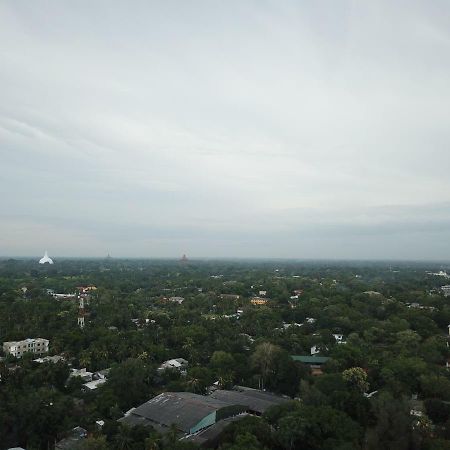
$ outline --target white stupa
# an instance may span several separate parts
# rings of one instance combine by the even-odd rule
[[[39,264],[46,264],[46,263],[50,264],[54,264],[53,260],[48,256],[48,253],[46,249],[44,256],[39,260]]]

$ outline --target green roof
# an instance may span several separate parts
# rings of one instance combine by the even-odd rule
[[[291,355],[291,358],[295,361],[297,361],[308,364],[323,364],[329,360],[331,358],[327,357],[319,356],[299,355]]]

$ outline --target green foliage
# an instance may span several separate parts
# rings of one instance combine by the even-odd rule
[[[360,448],[360,443],[362,429],[345,414],[327,406],[320,407],[304,406],[296,411],[284,416],[276,423],[277,431],[277,439],[283,449],[294,449],[299,448],[312,449],[335,449],[346,445],[352,448]]]
[[[369,428],[366,436],[367,448],[370,450],[376,450],[380,449],[395,450],[409,449],[411,444],[412,422],[412,418],[410,414],[410,406],[405,398],[395,398],[388,392],[382,392],[373,399],[373,412],[375,420],[374,426]]]
[[[342,376],[343,379],[350,387],[355,388],[361,392],[361,393],[365,393],[368,389],[369,385],[367,381],[367,374],[362,368],[358,367],[354,367],[343,371]]]
[[[267,411],[262,418],[248,418],[233,423],[218,440],[223,449],[263,448],[280,450],[286,448],[355,448],[380,449],[448,449],[449,429],[450,375],[444,366],[450,355],[447,345],[447,326],[450,322],[449,302],[438,291],[442,279],[425,274],[442,268],[428,265],[401,265],[391,268],[379,263],[350,264],[283,262],[190,262],[186,265],[171,261],[73,260],[60,261],[52,267],[42,267],[31,261],[0,261],[0,342],[37,336],[50,339],[50,354],[64,354],[67,363],[35,364],[31,353],[18,360],[9,356],[0,362],[0,442],[4,447],[47,448],[77,424],[95,433],[86,442],[86,448],[175,449],[196,447],[179,440],[176,432],[162,436],[151,429],[128,429],[115,422],[128,410],[167,390],[186,390],[205,395],[212,383],[218,380],[221,387],[230,388],[235,384],[264,389],[300,399]],[[70,293],[79,285],[94,284],[99,288],[89,301],[86,327],[80,331],[76,322],[78,306],[76,301],[54,299],[45,290]],[[69,365],[94,371],[111,368],[108,381],[94,392],[83,392],[80,378],[68,381]],[[312,345],[320,345],[323,355],[331,357],[321,376],[313,377],[308,366],[295,363],[289,355],[308,355]],[[185,377],[175,370],[159,374],[156,369],[164,360],[177,357],[188,359],[189,366]],[[425,401],[427,415],[419,421],[410,415],[412,393]],[[271,303],[260,307],[250,305],[250,298],[260,290],[267,290]],[[336,345],[332,333],[344,333],[347,344]],[[166,301],[170,296],[182,296],[186,300],[180,305]],[[240,299],[221,299],[221,293],[238,294]],[[101,419],[106,421],[101,434],[96,428],[95,421]],[[289,299],[295,289],[303,291],[298,300]],[[369,390],[378,392],[365,398]],[[244,312],[236,316],[237,307]]]

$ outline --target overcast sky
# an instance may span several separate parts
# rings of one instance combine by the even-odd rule
[[[450,4],[448,0],[400,1],[282,1],[278,0],[194,1],[87,1],[2,0],[0,8],[0,255],[16,256],[37,255],[48,249],[50,256],[104,256],[177,257],[184,253],[192,257],[235,257],[450,259]]]

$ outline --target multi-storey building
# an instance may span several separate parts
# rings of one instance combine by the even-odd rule
[[[266,305],[268,303],[268,299],[259,297],[253,297],[250,301],[251,304],[254,305]]]
[[[43,354],[48,352],[49,340],[41,338],[28,338],[21,341],[9,341],[3,343],[3,351],[8,354],[10,354],[18,358],[22,357],[24,353],[29,352],[37,354]]]

